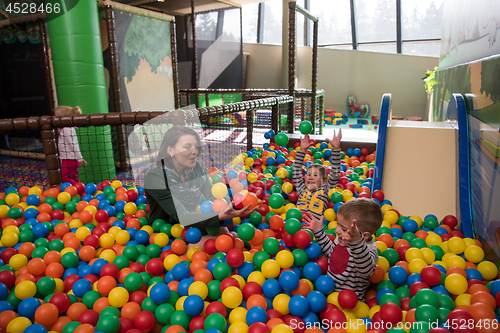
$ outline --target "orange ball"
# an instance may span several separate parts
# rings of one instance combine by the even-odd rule
[[[39,258],[34,258],[28,262],[27,268],[30,274],[35,275],[40,275],[44,273],[47,265],[46,264],[43,259]]]
[[[62,237],[66,235],[69,231],[69,226],[65,223],[60,223],[54,227],[54,233],[59,236]]]
[[[191,263],[189,268],[192,275],[194,276],[196,272],[200,270],[201,269],[205,269],[207,266],[207,262],[206,262],[202,260],[193,259]]]
[[[47,213],[41,212],[43,213],[39,213],[39,215],[35,218],[41,223],[46,222],[50,222],[52,219],[49,213]]]
[[[381,266],[377,265],[376,264],[374,272],[370,278],[370,281],[374,283],[378,283],[382,281],[385,275],[384,269]]]
[[[74,333],[91,333],[96,331],[95,327],[90,324],[80,324],[74,331]]]
[[[406,269],[408,276],[411,274],[409,270],[409,263],[405,261],[400,261],[395,264],[396,266],[400,266]]]
[[[370,299],[376,298],[377,292],[375,289],[371,289],[367,290],[365,294],[365,299],[367,303]]]
[[[134,272],[131,268],[127,267],[122,269],[121,269],[119,273],[118,280],[121,284],[124,284],[125,277],[129,274]]]
[[[378,238],[378,239],[376,240],[381,241],[386,244],[388,248],[390,248],[394,245],[394,241],[392,236],[388,234],[381,234]]]
[[[34,283],[36,283],[36,279],[33,275],[28,273],[23,273],[25,274],[20,274],[16,279],[15,283],[16,287],[20,282],[26,281],[30,281]]]
[[[107,297],[101,297],[95,302],[93,306],[93,310],[99,313],[104,309],[107,307],[111,306],[109,302]]]
[[[72,186],[67,186],[64,191],[65,192],[69,193],[72,197],[76,196],[78,193],[78,191],[76,187]]]
[[[489,291],[488,292],[484,291],[480,291],[473,294],[472,295],[470,300],[471,304],[480,303],[486,304],[489,305],[494,311],[496,308],[496,301],[495,299]]]
[[[75,251],[81,248],[81,243],[79,239],[75,236],[73,234],[73,237],[68,237],[64,242],[64,246],[68,248],[73,248]],[[69,234],[68,234],[66,235],[71,235]]]
[[[420,230],[416,232],[415,231],[415,236],[416,234],[417,238],[425,240],[428,235],[428,233],[424,230]]]
[[[252,307],[260,307],[264,309],[265,310],[267,310],[267,302],[265,298],[262,295],[254,294],[248,298],[246,305],[247,305],[247,310],[251,308]]]
[[[183,239],[177,239],[173,241],[171,245],[171,250],[178,255],[179,255],[183,254],[186,250],[187,246]]]
[[[138,303],[132,302],[128,302],[122,307],[121,312],[121,317],[124,317],[134,320],[134,319],[138,313],[142,311],[141,307]]]
[[[71,305],[70,306],[67,311],[67,316],[71,318],[73,321],[77,321],[78,317],[85,311],[89,309],[87,307],[85,304],[78,302],[76,302]]]
[[[95,258],[96,252],[96,250],[91,246],[88,245],[84,246],[80,249],[79,254],[80,259],[86,262],[88,262],[94,258]]]
[[[1,312],[0,315],[0,328],[1,328],[5,331],[6,331],[7,325],[14,319],[18,317],[18,314],[13,311],[7,310],[8,311]]]
[[[28,258],[30,258],[32,257],[32,253],[36,248],[36,247],[33,243],[29,242],[25,242],[27,243],[23,243],[19,248],[19,253],[24,255]]]
[[[110,293],[111,290],[117,286],[117,283],[115,279],[111,276],[104,276],[99,279],[97,283],[97,290],[101,295],[106,296]]]
[[[213,280],[213,276],[211,272],[207,269],[199,269],[194,275],[194,280],[196,281],[200,281],[206,284]]]
[[[201,260],[207,262],[208,262],[208,256],[206,252],[202,251],[195,251],[197,252],[193,253],[192,258],[193,262],[195,260]]]
[[[407,312],[406,317],[406,322],[412,323],[416,322],[415,315],[415,310],[417,309],[411,309]]]
[[[88,202],[84,201],[79,201],[81,202],[78,202],[76,207],[77,211],[77,212],[82,213],[80,212],[84,211],[84,209],[87,205],[88,207]]]
[[[42,203],[38,208],[38,212],[40,213],[44,213],[48,214],[52,213],[53,209],[51,205],[50,204]]]
[[[266,324],[271,331],[272,331],[274,327],[280,324],[284,324],[284,321],[282,319],[278,318],[271,318]],[[324,331],[320,332],[323,333],[323,332]]]
[[[61,333],[65,326],[70,322],[71,322],[71,318],[70,318],[67,316],[64,316],[57,318],[51,327],[51,330],[54,331]]]
[[[262,244],[263,244],[264,238],[263,234],[261,230],[256,229],[255,232],[255,234],[252,240],[249,241],[249,244],[253,246],[258,246]]]
[[[59,252],[55,251],[50,251],[46,253],[43,259],[47,265],[48,265],[55,262],[59,264],[61,260],[61,256]]]
[[[49,276],[53,278],[60,278],[63,276],[64,272],[64,268],[60,263],[54,262],[48,265],[47,266],[45,272],[46,276]]]
[[[79,216],[80,222],[84,223],[84,224],[92,222],[92,221],[94,218],[93,214],[92,212],[88,210],[85,210],[79,213],[81,214]]]
[[[46,303],[44,304],[43,304],[39,307],[38,308],[35,313],[35,321],[40,324],[44,326],[48,326],[53,324],[57,319],[59,314],[58,308],[54,304],[50,303]]]
[[[469,308],[469,313],[471,314],[475,321],[477,321],[481,319],[496,319],[496,315],[494,311],[491,307],[490,305],[482,303],[473,303]]]
[[[258,200],[258,198],[254,193],[250,192],[243,198],[242,202],[245,207],[249,205],[251,205],[250,208],[251,209],[255,208],[257,206],[259,198]]]
[[[177,292],[178,287],[179,283],[179,281],[175,281],[175,280],[168,283],[168,288],[169,286],[170,290],[173,290]]]
[[[299,282],[299,286],[294,290],[291,292],[293,296],[297,295],[301,295],[305,297],[312,291],[308,282],[304,280],[300,280]]]
[[[495,319],[481,319],[476,323],[475,327],[478,331],[480,333],[498,333],[499,322]]]
[[[127,221],[126,226],[128,228],[135,228],[139,230],[141,228],[141,224],[139,220],[136,218],[132,218]]]
[[[29,191],[30,188],[27,186],[21,186],[18,191],[18,193],[24,197],[28,195]]]
[[[186,331],[182,326],[178,325],[173,325],[169,327],[164,333],[173,333],[186,332]]]
[[[218,236],[215,242],[215,246],[218,251],[221,252],[225,252],[225,253],[232,249],[233,245],[233,240],[230,236],[226,235],[221,235],[219,236]]]
[[[446,275],[448,276],[452,274],[459,274],[463,276],[467,279],[467,276],[466,271],[459,267],[451,267],[451,268],[447,270]]]

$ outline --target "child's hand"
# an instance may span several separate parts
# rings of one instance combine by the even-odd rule
[[[301,139],[300,143],[300,147],[301,151],[307,151],[307,150],[310,146],[310,139],[309,135],[305,135],[304,138]]]
[[[334,149],[340,149],[340,142],[342,138],[342,130],[340,129],[338,133],[335,133],[335,129],[334,132],[334,136],[331,140],[327,138],[326,141],[330,143]]]
[[[82,160],[79,162],[81,167],[82,165],[83,167],[87,166],[87,162],[84,160]]]
[[[353,219],[351,226],[351,227],[348,231],[348,240],[349,242],[353,241],[357,241],[361,239],[361,235],[359,230],[355,219]]]
[[[304,217],[306,228],[313,231],[317,230],[323,227],[322,219],[320,220],[317,219],[312,216],[306,215],[302,216]]]

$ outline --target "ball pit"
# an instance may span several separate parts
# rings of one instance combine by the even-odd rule
[[[249,216],[226,221],[223,225],[232,227],[237,236],[225,235],[206,242],[201,248],[193,247],[202,237],[199,229],[167,224],[164,220],[148,221],[149,210],[143,188],[126,187],[119,181],[105,181],[99,184],[63,184],[58,188],[46,189],[40,186],[11,188],[0,194],[0,332],[27,333],[41,332],[78,333],[156,332],[303,333],[437,333],[456,332],[490,333],[499,331],[500,282],[497,265],[485,259],[485,253],[480,242],[465,238],[456,228],[459,221],[451,214],[440,221],[434,216],[402,216],[380,190],[372,192],[375,152],[371,154],[365,149],[352,149],[342,153],[340,181],[328,195],[331,201],[325,212],[324,226],[328,236],[334,240],[338,207],[352,198],[365,197],[376,200],[384,213],[384,222],[374,237],[379,253],[379,260],[363,302],[350,290],[336,291],[334,279],[327,275],[328,263],[311,233],[303,228],[304,214],[294,206],[298,198],[290,177],[297,148],[284,148],[289,143],[286,134],[267,133],[276,143],[238,155],[229,169],[210,171],[215,201],[200,202],[200,212],[216,212],[224,210],[228,204],[223,198],[229,194],[236,209],[249,205],[258,209]],[[331,165],[331,145],[312,141],[305,162]],[[309,122],[301,124],[302,134],[310,134]],[[324,321],[331,326],[323,330],[313,326]],[[452,327],[462,320],[471,327]],[[219,230],[206,230],[214,235]]]

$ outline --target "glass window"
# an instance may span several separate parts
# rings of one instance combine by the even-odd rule
[[[402,22],[402,39],[407,40],[424,39],[441,38],[442,28],[443,4],[444,0],[401,0]]]
[[[253,3],[251,4],[247,4],[242,6],[242,18],[243,40],[244,43],[257,43],[257,36],[258,14],[259,3]]]
[[[439,57],[440,53],[441,41],[422,41],[418,42],[403,42],[402,47],[402,54],[413,55],[430,56],[435,57]]]
[[[216,35],[218,16],[218,12],[214,11],[216,12],[211,12],[199,14],[196,14],[195,18],[196,36],[196,40],[206,40],[213,41],[216,39]]]
[[[390,53],[397,53],[397,46],[395,42],[393,43],[387,43],[367,44],[359,44],[358,46],[358,50],[375,52]]]
[[[396,0],[354,0],[355,5],[356,25],[358,42],[392,41],[396,41]],[[396,52],[396,47],[393,51]]]
[[[240,19],[240,9],[230,9],[224,11],[224,15],[223,32],[222,39],[225,41],[233,41],[238,42],[241,40]]]
[[[264,11],[263,34],[263,43],[268,44],[282,44],[282,24],[283,2],[282,0],[271,0],[263,3],[264,5]]]
[[[304,36],[305,31],[304,27],[305,23],[305,19],[304,15],[300,13],[296,13],[296,45],[300,46],[304,46],[305,45]],[[302,7],[300,8],[305,8],[304,0],[297,0],[296,2],[298,6]]]
[[[310,3],[311,8],[310,9],[311,14],[319,18],[318,35],[318,45],[323,45],[343,43],[352,43],[351,23],[350,2],[349,0],[311,0]],[[311,45],[312,43],[312,33],[313,25],[310,23],[311,37]]]
[[[335,49],[348,50],[352,50],[352,44],[347,44],[343,45],[336,45],[328,46],[327,48]]]

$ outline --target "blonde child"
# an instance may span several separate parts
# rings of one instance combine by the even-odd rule
[[[62,182],[68,182],[72,184],[80,182],[78,175],[78,166],[87,166],[87,162],[83,158],[79,148],[78,139],[76,134],[75,127],[64,127],[58,131],[58,145],[59,155],[62,166],[61,165]],[[73,116],[82,114],[81,110],[78,106],[74,107],[66,106],[58,106],[54,111],[54,116]]]

